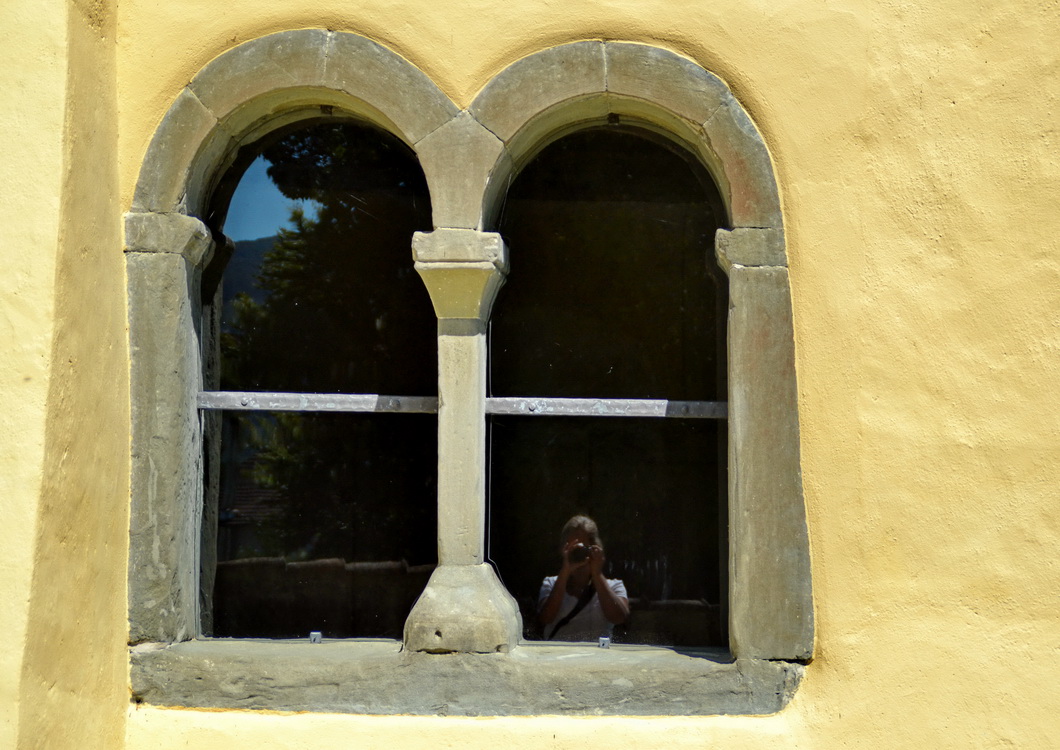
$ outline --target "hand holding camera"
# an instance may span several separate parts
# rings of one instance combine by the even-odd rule
[[[565,559],[570,569],[580,568],[588,562],[594,573],[601,570],[604,558],[602,548],[597,545],[587,545],[580,542],[576,542],[565,549]]]
[[[568,554],[568,558],[572,564],[579,564],[584,562],[589,559],[591,552],[591,547],[583,545],[578,545],[569,550]]]

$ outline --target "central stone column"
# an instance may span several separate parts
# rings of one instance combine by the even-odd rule
[[[438,319],[438,362],[439,384],[438,435],[438,565],[405,624],[405,647],[410,650],[434,652],[488,652],[507,651],[519,642],[522,626],[516,603],[497,578],[493,568],[484,562],[485,518],[485,472],[486,324],[496,295],[507,271],[507,252],[499,234],[463,229],[438,229],[429,233],[416,233],[412,241],[416,269],[426,284]]]

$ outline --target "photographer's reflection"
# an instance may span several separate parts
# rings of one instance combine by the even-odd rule
[[[618,579],[606,579],[603,574],[605,555],[596,523],[585,515],[576,515],[565,524],[561,533],[560,551],[562,563],[559,575],[547,577],[543,580],[538,600],[538,618],[547,640],[580,641],[595,641],[602,636],[610,636],[614,626],[625,622],[629,616],[629,604],[624,583]]]

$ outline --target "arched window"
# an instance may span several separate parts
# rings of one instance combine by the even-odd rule
[[[770,713],[787,704],[813,651],[813,601],[801,477],[793,331],[781,204],[769,154],[752,121],[723,82],[687,58],[647,45],[593,40],[554,47],[517,61],[493,78],[463,112],[409,62],[367,38],[341,32],[305,28],[251,40],[216,57],[178,94],[150,142],[125,222],[131,364],[130,643],[130,661],[134,698],[157,704],[385,713],[633,713]],[[557,659],[551,647],[521,646],[518,609],[485,559],[487,418],[493,418],[493,475],[598,508],[616,566],[652,601],[690,597],[717,610],[716,622],[686,638],[671,627],[644,640],[723,644],[726,602],[729,647],[698,652],[650,648],[639,668],[617,667],[614,655],[579,651],[602,670],[587,678],[582,660]],[[396,562],[430,560],[416,536],[426,532],[429,432],[412,425],[437,410],[437,564],[404,624],[403,643],[345,641],[324,649],[281,642],[197,638],[228,617],[212,601],[218,544],[218,509],[234,517],[247,482],[299,507],[322,502],[330,539],[312,517],[279,554],[285,575],[296,549],[330,585]],[[354,143],[374,143],[356,173],[322,169],[272,175],[290,197],[313,201],[266,254],[226,314],[220,270],[237,277],[243,256],[223,235],[229,198],[248,166],[263,154],[273,167],[304,160],[343,161],[337,149],[309,147],[305,137],[326,122],[359,132]],[[302,240],[330,233],[316,178],[329,173],[340,193],[358,193],[376,158],[411,168],[400,191],[410,195],[404,264],[370,236],[304,264]],[[566,510],[526,532],[516,508],[535,492],[494,484],[493,557],[504,537],[547,556]],[[574,429],[524,414],[570,396],[560,410],[647,408],[655,421],[569,417]],[[517,214],[594,208],[602,219],[576,219],[558,245]],[[487,385],[487,330],[494,298],[510,268],[498,226],[511,237],[511,286],[497,302],[492,386]],[[647,527],[669,523],[656,510],[674,502],[696,533],[639,530],[625,513],[641,511]],[[391,633],[407,603],[397,603],[339,634]],[[299,614],[319,606],[336,622],[346,617],[330,593],[312,603],[264,605]],[[338,197],[349,232],[331,232],[340,243],[357,235],[353,219],[378,211]],[[594,185],[597,198],[544,207],[541,197]],[[706,569],[702,577],[683,573],[657,556],[664,547]],[[580,431],[589,447],[581,457],[548,445]],[[409,259],[426,287],[435,318],[413,297]],[[646,506],[612,500],[624,471],[623,496],[651,494]],[[431,330],[437,331],[437,390],[424,391],[433,370]],[[634,475],[638,463],[664,465],[662,479]],[[268,625],[305,638],[305,619]],[[665,220],[687,222],[684,230],[664,240]],[[392,175],[368,190],[380,197],[396,184]],[[561,338],[574,360],[546,350]],[[601,251],[625,245],[622,262]],[[559,466],[554,481],[532,476]],[[276,313],[295,327],[273,329]],[[314,457],[290,463],[285,450]],[[571,705],[571,684],[586,702]]]

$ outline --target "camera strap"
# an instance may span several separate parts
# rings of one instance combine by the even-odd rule
[[[579,613],[587,606],[595,594],[595,590],[591,582],[582,593],[577,602],[571,611],[555,625],[546,640],[552,640],[558,631],[565,626]]]

